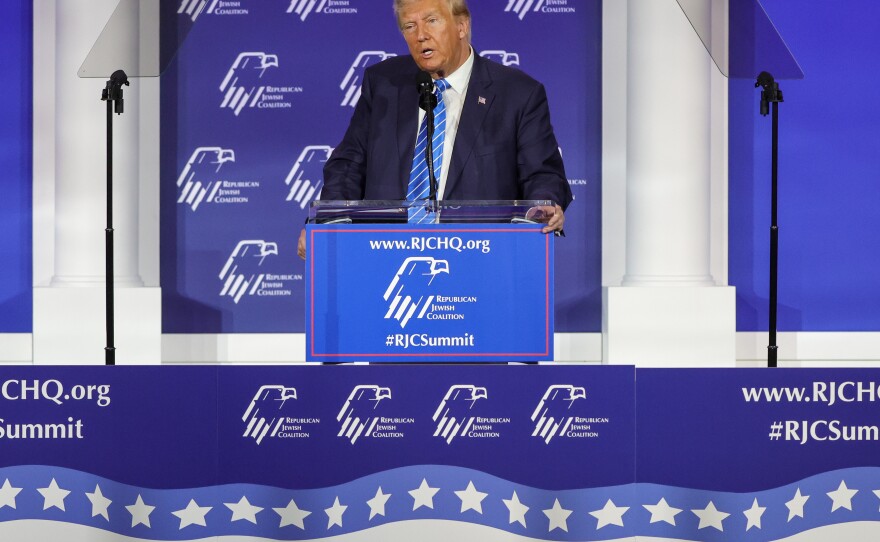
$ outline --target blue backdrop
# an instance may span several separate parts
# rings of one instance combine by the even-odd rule
[[[296,10],[288,0],[242,1],[239,8],[208,12],[213,2],[205,2],[202,12],[174,14],[180,22],[196,19],[192,35],[163,82],[162,279],[166,332],[302,330],[301,264],[293,254],[293,241],[305,214],[297,201],[308,197],[325,152],[340,139],[352,108],[342,105],[357,77],[356,61],[363,51],[404,54],[405,50],[386,5],[362,0],[347,0],[357,14]],[[804,0],[796,11],[780,0],[764,0],[765,7],[804,68],[806,80],[782,82],[786,101],[781,107],[781,204],[780,329],[788,331],[874,331],[880,329],[880,287],[873,279],[880,218],[872,211],[880,153],[875,127],[880,123],[880,106],[869,98],[879,76],[871,66],[880,39],[873,30],[880,8],[869,0],[850,0],[845,10],[821,0]],[[473,5],[477,50],[517,53],[521,67],[547,84],[555,125],[577,199],[569,214],[569,234],[558,249],[557,331],[599,331],[600,315],[600,1],[568,2],[575,13],[505,12],[505,0]],[[0,89],[0,163],[4,172],[0,216],[4,235],[0,237],[0,333],[32,331],[31,272],[31,3],[14,0],[4,3],[0,20],[1,68],[6,83]],[[757,115],[757,94],[750,81],[730,81],[730,282],[737,287],[737,329],[743,331],[766,329],[769,205],[769,120]],[[236,304],[220,296],[220,272],[240,240],[275,240],[280,249],[263,260],[290,284],[291,296],[267,299],[267,304]],[[267,66],[260,81],[277,88],[269,95],[291,108],[231,110],[223,105],[222,83],[241,53],[260,52],[277,55],[277,62],[251,57]],[[176,203],[186,185],[185,167],[194,157],[190,180],[206,185],[221,179],[233,184],[213,203]],[[572,100],[569,88],[587,88],[587,100]],[[289,195],[297,179],[307,189]],[[493,58],[513,63],[515,57],[496,53]],[[570,69],[572,57],[583,63],[583,69]],[[366,64],[379,57],[367,54],[359,60]],[[247,197],[248,203],[218,203]]]
[[[27,333],[32,332],[31,182],[32,114],[32,9],[31,2],[23,0],[11,0],[4,3],[0,20],[0,71],[5,82],[0,87],[0,170],[2,174],[3,196],[0,200],[0,245],[0,332]]]
[[[880,42],[876,21],[880,20],[880,4],[871,0],[851,0],[843,4],[818,0],[804,0],[795,7],[783,0],[763,0],[766,10],[801,65],[806,79],[798,81],[780,81],[785,100],[780,106],[779,193],[780,250],[778,330],[786,331],[880,331],[880,283],[874,278],[880,258],[880,215],[876,211],[880,165],[880,103],[872,97],[880,81],[875,61]],[[771,119],[758,116],[759,94],[752,81],[730,80],[730,247],[729,280],[737,289],[737,330],[746,331],[767,330],[770,204]]]
[[[304,331],[304,267],[294,248],[310,202],[321,192],[323,164],[345,131],[358,96],[363,68],[390,56],[408,53],[391,11],[391,1],[356,0],[308,2],[301,0],[243,0],[235,2],[180,0],[176,23],[193,27],[162,81],[161,285],[163,293],[163,332],[170,333],[298,332]],[[597,0],[564,0],[547,9],[521,9],[505,0],[471,2],[475,51],[500,62],[518,66],[545,84],[550,99],[552,119],[576,200],[567,212],[566,237],[557,244],[556,331],[598,332],[601,328],[601,99],[600,90],[601,2]],[[258,273],[273,277],[271,296],[259,288],[240,297],[223,294],[227,264],[239,274]],[[263,247],[244,255],[241,247]]]

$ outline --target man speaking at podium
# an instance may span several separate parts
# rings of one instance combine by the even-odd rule
[[[470,44],[471,17],[465,0],[394,0],[394,11],[411,56],[393,57],[365,70],[361,96],[344,137],[325,165],[321,200],[418,200],[428,196],[428,179],[425,161],[425,112],[420,109],[417,75],[424,70],[433,79],[435,95],[442,97],[435,108],[434,167],[440,200],[550,200],[556,205],[544,209],[547,220],[543,233],[563,230],[564,210],[573,199],[550,120],[546,93],[542,85],[524,73],[477,56]],[[299,256],[305,256],[305,231],[299,241]]]

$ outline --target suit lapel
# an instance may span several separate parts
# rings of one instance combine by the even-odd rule
[[[405,199],[409,178],[410,171],[412,167],[417,132],[418,110],[418,94],[415,82],[415,71],[410,77],[402,76],[398,81],[398,113],[397,134],[400,171],[400,181],[403,195],[401,199]]]
[[[473,68],[455,140],[450,168],[444,193],[444,199],[448,198],[460,181],[463,170],[473,151],[473,147],[494,99],[494,93],[490,91],[492,81],[484,61],[480,56],[475,56]]]

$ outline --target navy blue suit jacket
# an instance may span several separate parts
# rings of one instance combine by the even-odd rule
[[[454,146],[443,199],[451,200],[487,200],[548,199],[566,208],[572,199],[557,141],[551,126],[546,95],[543,85],[518,70],[475,56],[473,68]],[[407,55],[386,60],[365,70],[362,93],[345,136],[325,165],[321,200],[405,200],[416,139],[418,115],[418,94],[415,81],[419,69],[411,57]]]

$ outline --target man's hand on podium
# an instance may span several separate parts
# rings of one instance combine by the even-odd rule
[[[298,240],[297,250],[297,254],[300,258],[304,260],[306,256],[306,233],[305,229],[302,229]]]
[[[562,233],[565,219],[563,209],[558,205],[554,206],[543,206],[536,208],[543,212],[543,216],[540,220],[540,222],[545,222],[546,226],[542,229],[542,233],[561,232]]]

